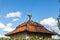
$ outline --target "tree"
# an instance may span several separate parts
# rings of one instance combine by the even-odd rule
[[[60,0],[57,1],[60,3]]]
[[[60,13],[57,19],[58,23],[57,23],[59,30],[60,28]]]

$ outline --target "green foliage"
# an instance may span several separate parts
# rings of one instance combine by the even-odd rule
[[[39,40],[39,38],[40,37],[34,36],[29,39],[31,40]]]
[[[21,36],[19,37],[11,39],[13,38],[0,38],[0,40],[58,40],[56,39],[48,38],[42,39],[44,38],[41,39],[40,37],[36,36],[30,37],[27,39],[25,39]]]
[[[23,40],[23,37],[21,36],[17,38],[20,40]]]
[[[52,40],[52,38],[48,38],[48,40]]]

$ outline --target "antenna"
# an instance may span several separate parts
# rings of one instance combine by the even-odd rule
[[[32,16],[31,14],[27,14],[27,15],[29,18],[30,21]]]

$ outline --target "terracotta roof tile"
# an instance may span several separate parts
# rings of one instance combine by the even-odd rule
[[[5,35],[8,36],[9,36],[16,33],[22,32],[28,30],[26,31],[32,32],[45,33],[47,33],[53,35],[54,33],[46,29],[45,27],[38,23],[31,20],[27,20],[29,21],[23,23],[17,27],[16,28],[15,30]]]

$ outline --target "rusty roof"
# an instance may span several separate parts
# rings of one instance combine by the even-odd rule
[[[31,20],[27,20],[29,21],[23,23],[20,25],[16,27],[16,29],[11,32],[6,34],[6,36],[8,36],[18,33],[23,32],[27,30],[29,32],[36,32],[41,33],[45,33],[53,35],[54,33],[48,30],[42,25],[38,23]]]

